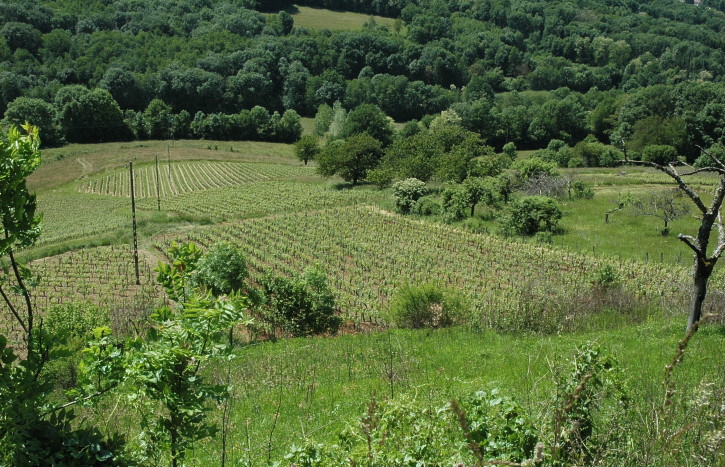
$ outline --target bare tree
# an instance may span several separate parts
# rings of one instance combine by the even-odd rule
[[[625,147],[625,158],[620,163],[648,166],[656,169],[668,175],[677,183],[678,187],[692,202],[701,214],[699,228],[696,236],[679,234],[678,238],[682,241],[694,252],[693,265],[693,286],[691,304],[687,327],[688,332],[701,319],[703,303],[706,296],[708,282],[715,265],[725,249],[725,227],[722,222],[721,209],[725,195],[725,164],[704,149],[699,148],[704,152],[712,157],[715,162],[714,166],[696,169],[684,163],[675,161],[665,165],[649,161],[632,161],[627,159]],[[708,207],[703,201],[698,193],[683,178],[699,173],[713,173],[719,175],[719,181],[714,191],[712,199]],[[717,228],[717,240],[711,254],[707,254],[713,227]],[[685,172],[680,173],[677,167],[685,167]]]
[[[690,212],[690,205],[685,203],[685,194],[679,189],[675,188],[667,190],[656,192],[642,198],[636,199],[633,204],[636,211],[639,215],[655,217],[663,221],[664,226],[661,232],[663,236],[669,235],[669,223],[672,221],[684,216]]]
[[[534,175],[523,182],[522,190],[527,194],[533,196],[545,196],[562,199],[569,188],[570,183],[568,179],[541,173],[543,174]]]

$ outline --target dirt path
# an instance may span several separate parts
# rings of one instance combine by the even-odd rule
[[[83,175],[84,175],[91,172],[92,168],[92,164],[91,164],[84,159],[86,158],[78,158],[74,160],[81,165],[83,171]]]

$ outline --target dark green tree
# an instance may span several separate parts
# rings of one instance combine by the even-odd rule
[[[383,147],[387,146],[392,142],[393,136],[393,131],[390,119],[385,115],[379,107],[371,104],[362,104],[349,112],[345,121],[342,132],[342,136],[345,137],[366,133],[382,143]]]
[[[172,113],[172,108],[160,99],[153,99],[143,113],[145,131],[148,137],[152,139],[167,139],[172,137],[174,117]]]
[[[50,104],[40,99],[25,97],[21,97],[11,102],[6,111],[2,124],[8,126],[18,126],[28,123],[39,128],[40,135],[44,147],[53,147],[62,145],[64,141],[63,135],[61,130],[56,124],[55,108]]]
[[[328,144],[318,157],[318,172],[322,175],[328,177],[337,174],[344,180],[350,182],[354,185],[365,179],[369,171],[377,166],[383,153],[381,142],[366,133],[361,133],[349,137],[345,140]]]
[[[299,141],[295,143],[294,148],[295,156],[306,165],[310,160],[314,160],[321,151],[317,137],[313,135],[303,135]]]
[[[122,112],[116,102],[108,91],[101,89],[89,90],[82,86],[73,85],[62,88],[55,96],[54,105],[57,111],[58,120],[64,131],[68,142],[84,143],[128,140],[132,138],[132,133],[124,121]]]

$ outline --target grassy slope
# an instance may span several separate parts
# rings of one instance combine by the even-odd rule
[[[625,374],[628,386],[637,403],[631,408],[632,422],[651,415],[651,405],[662,401],[663,367],[671,361],[677,340],[682,337],[682,321],[658,321],[616,331],[548,337],[499,335],[494,333],[474,333],[461,329],[434,331],[394,331],[386,333],[321,339],[295,339],[263,344],[237,351],[238,357],[230,366],[235,395],[230,434],[231,458],[237,459],[249,454],[256,466],[265,462],[271,436],[271,459],[279,459],[293,445],[300,445],[306,441],[335,442],[337,434],[347,426],[357,426],[367,403],[374,396],[378,399],[409,397],[428,407],[444,407],[450,398],[463,396],[477,390],[497,387],[520,402],[533,418],[546,417],[553,394],[552,371],[570,359],[577,346],[593,341],[615,356]],[[701,379],[714,378],[723,371],[722,362],[715,356],[723,341],[722,329],[710,329],[694,338],[683,363],[677,367],[675,375],[679,395],[698,385]],[[201,444],[192,456],[192,465],[202,465],[218,459],[221,446],[218,440]],[[224,380],[228,368],[221,366],[214,371],[215,377]],[[273,429],[277,410],[280,414]]]
[[[291,444],[301,444],[304,440],[333,441],[340,430],[349,424],[356,425],[371,394],[384,398],[405,393],[423,403],[442,407],[449,397],[458,397],[477,389],[497,386],[517,397],[534,416],[544,413],[552,393],[551,368],[567,360],[577,345],[594,340],[618,357],[638,402],[632,411],[633,417],[648,416],[651,405],[662,400],[662,367],[670,361],[678,338],[682,337],[683,316],[671,318],[659,317],[638,326],[627,325],[613,330],[550,336],[501,335],[490,332],[476,333],[460,329],[342,336],[330,339],[297,339],[269,342],[237,350],[238,357],[230,366],[235,395],[231,420],[230,459],[240,459],[249,451],[259,465],[265,461],[271,432],[271,457],[278,460]],[[565,203],[566,216],[562,222],[568,233],[555,239],[556,244],[589,250],[594,243],[597,253],[639,257],[646,243],[651,242],[653,250],[683,248],[674,237],[660,238],[655,220],[615,214],[610,224],[602,224],[603,211],[619,190],[658,186],[663,181],[648,173],[634,171],[625,184],[617,173],[583,172],[580,177],[597,183],[595,200]],[[32,186],[39,191],[42,210],[45,195],[60,203],[77,193],[75,183],[68,183],[84,176],[121,167],[130,159],[150,162],[155,154],[165,155],[167,142],[161,141],[67,147],[44,152],[46,162],[32,179]],[[177,159],[250,160],[295,164],[290,146],[261,143],[178,141],[170,153]],[[681,392],[698,384],[702,378],[723,374],[722,362],[718,357],[723,341],[723,327],[711,327],[698,334],[676,374]],[[218,462],[219,438],[200,444],[189,460],[192,466]],[[115,402],[99,414],[106,429],[134,430],[133,414],[114,413],[121,416],[109,417]],[[223,382],[227,367],[221,366],[211,370],[213,377]],[[67,222],[78,222],[72,205],[61,217]],[[276,428],[272,429],[275,411],[280,413]],[[671,229],[688,228],[692,222],[684,223]],[[84,212],[90,221],[99,214]],[[156,232],[147,226],[144,237]],[[142,216],[166,216],[146,212]],[[215,410],[211,415],[218,418],[221,411]],[[161,226],[167,219],[156,219]]]

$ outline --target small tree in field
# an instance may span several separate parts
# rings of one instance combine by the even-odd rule
[[[504,231],[521,235],[532,235],[538,232],[543,231],[554,232],[563,213],[561,209],[554,199],[542,196],[527,196],[519,199],[511,204],[507,214],[502,222]]]
[[[301,139],[294,144],[294,152],[297,159],[303,162],[306,166],[310,160],[314,160],[320,152],[320,148],[318,140],[316,136],[310,134],[301,136]]]
[[[287,332],[294,336],[306,336],[328,332],[336,333],[342,323],[341,318],[335,314],[336,308],[334,296],[327,283],[327,278],[324,272],[316,267],[306,270],[303,274],[291,278],[269,275],[262,281],[265,303],[265,314],[273,327],[280,326]]]
[[[634,208],[639,215],[655,217],[663,221],[664,225],[661,232],[664,237],[669,234],[669,223],[672,221],[684,216],[690,212],[690,206],[684,202],[684,193],[678,189],[672,189],[651,194],[634,202]]]
[[[712,154],[708,154],[714,160],[714,165],[697,169],[681,162],[672,161],[665,164],[652,161],[631,161],[627,159],[625,151],[625,159],[621,163],[649,166],[666,174],[671,177],[678,187],[692,202],[700,213],[700,224],[696,236],[679,234],[678,238],[686,244],[694,253],[693,262],[693,287],[691,303],[687,327],[688,333],[702,317],[702,308],[707,292],[708,282],[716,264],[725,249],[725,226],[722,221],[721,212],[722,205],[725,198],[725,164]],[[716,186],[708,207],[697,192],[685,181],[685,177],[699,173],[713,173],[719,175],[720,179]],[[709,254],[710,238],[714,227],[717,231],[717,239],[714,247]],[[682,173],[677,169],[681,166],[686,167],[686,172]]]

